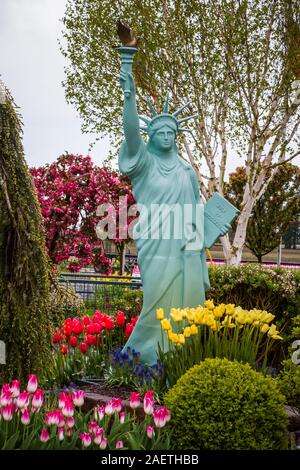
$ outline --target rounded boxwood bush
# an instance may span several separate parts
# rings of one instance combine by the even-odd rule
[[[236,362],[231,362],[226,359],[215,358],[206,360],[188,370],[165,395],[165,404],[171,413],[171,422],[173,429],[172,439],[174,448],[180,450],[196,449],[205,450],[246,450],[287,449],[287,415],[284,409],[284,398],[273,379],[253,370],[249,365]]]

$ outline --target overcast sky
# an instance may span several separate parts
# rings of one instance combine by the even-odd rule
[[[11,92],[23,116],[24,128],[24,136],[23,140],[27,162],[31,166],[39,166],[54,160],[65,151],[87,155],[89,144],[93,141],[94,136],[82,134],[80,129],[81,123],[74,108],[66,103],[61,83],[64,78],[64,70],[65,61],[59,49],[58,38],[61,34],[62,24],[59,20],[63,17],[66,0],[0,0],[0,73],[2,79]],[[96,145],[90,153],[95,163],[99,164],[108,154],[108,141],[103,141]]]
[[[62,26],[61,19],[64,14],[66,0],[0,0],[0,77],[11,91],[23,117],[24,129],[24,136],[23,140],[27,162],[31,166],[39,166],[52,161],[66,151],[86,155],[90,144],[95,136],[82,134],[80,129],[81,123],[74,108],[66,103],[61,83],[64,78],[64,70],[65,60],[59,49],[58,39],[61,35]],[[95,163],[99,165],[107,157],[109,146],[107,139],[97,143],[89,153]],[[243,163],[230,155],[227,167],[227,174]],[[300,156],[294,160],[295,165],[300,163]]]

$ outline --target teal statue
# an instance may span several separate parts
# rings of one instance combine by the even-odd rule
[[[118,48],[121,59],[120,83],[124,93],[123,123],[125,139],[120,149],[118,162],[120,171],[130,178],[140,214],[133,231],[138,253],[137,260],[143,284],[143,306],[138,322],[124,348],[130,347],[141,354],[141,360],[151,365],[157,361],[157,344],[166,349],[168,342],[166,337],[162,342],[161,324],[156,318],[156,310],[163,307],[166,317],[171,308],[195,307],[205,302],[205,292],[210,286],[206,261],[205,248],[211,246],[219,236],[225,234],[230,227],[230,222],[238,210],[216,193],[208,203],[208,229],[205,235],[204,227],[206,218],[204,205],[200,197],[199,188],[195,172],[191,165],[179,157],[176,142],[177,133],[185,131],[183,126],[191,117],[178,118],[188,105],[183,106],[175,112],[169,113],[168,97],[166,98],[162,114],[157,112],[149,99],[151,117],[139,116],[137,111],[135,89],[132,73],[132,61],[137,48],[124,46]],[[149,135],[146,143],[141,136],[141,129]],[[140,129],[140,120],[144,123]]]

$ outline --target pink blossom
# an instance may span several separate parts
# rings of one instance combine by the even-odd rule
[[[146,425],[146,429],[147,437],[150,439],[152,439],[155,434],[155,433],[154,429],[155,430],[154,426],[152,426],[148,425],[147,427]]]
[[[124,447],[123,442],[122,440],[118,440],[116,444],[116,449],[120,449]]]
[[[80,433],[80,437],[82,441],[83,446],[85,447],[89,447],[91,445],[92,439],[92,434],[90,433]]]
[[[91,432],[95,434],[96,430],[98,429],[98,425],[96,421],[90,421],[89,424],[89,432]]]
[[[125,420],[125,412],[123,411],[122,410],[119,414],[119,418],[120,424],[124,424]]]
[[[75,420],[74,417],[70,417],[66,418],[66,424],[67,428],[73,428],[75,424]]]
[[[7,404],[7,405],[3,407],[2,412],[2,417],[4,421],[11,421],[13,417],[13,405],[11,404]]]
[[[74,408],[73,403],[69,401],[70,402],[65,402],[65,405],[63,409],[62,410],[62,414],[66,417],[72,417],[74,414]]]
[[[161,428],[165,426],[165,425],[170,419],[170,414],[167,408],[165,407],[161,407],[154,411],[153,416],[154,422],[157,428]]]
[[[154,392],[152,391],[147,391],[144,397],[144,410],[145,414],[150,415],[152,415],[154,410],[154,406],[156,402],[153,399]]]
[[[101,443],[104,430],[103,428],[98,427],[96,430],[95,434],[94,443],[98,445],[102,444]]]
[[[70,397],[64,392],[62,392],[59,397],[58,407],[61,409],[64,408],[66,401],[67,403],[70,399]]]
[[[15,399],[16,398],[19,396],[20,392],[20,382],[17,380],[13,380],[12,383],[11,387],[10,387],[11,389],[12,395]]]
[[[21,421],[23,425],[28,425],[30,422],[30,412],[28,408],[25,408],[22,412]]]
[[[29,374],[29,378],[27,386],[27,392],[31,393],[35,392],[38,386],[37,379],[37,378],[35,374]]]
[[[62,427],[58,427],[58,435],[59,441],[65,440],[64,439],[64,428]]]
[[[28,407],[29,404],[30,394],[29,392],[23,391],[17,398],[17,404],[18,408],[22,409],[23,408]]]
[[[33,395],[32,402],[32,406],[37,409],[41,408],[41,407],[43,403],[43,392],[41,389],[37,389],[34,393]]]
[[[79,407],[83,406],[84,402],[84,397],[85,395],[84,391],[79,390],[77,391],[73,391],[72,396],[73,402],[75,406]]]
[[[60,410],[56,410],[47,413],[45,419],[46,424],[49,426],[53,425],[55,426],[59,426],[60,422],[61,411]]]
[[[102,421],[104,417],[105,413],[105,407],[103,406],[97,405],[97,406],[94,411],[94,416],[95,420],[97,420]]]
[[[111,403],[112,407],[114,411],[120,412],[122,408],[122,399],[120,398],[112,398]]]
[[[130,407],[133,409],[135,409],[139,407],[141,403],[140,400],[141,395],[140,393],[132,392],[130,395]]]
[[[0,405],[3,406],[3,407],[12,403],[13,394],[12,394],[11,390],[6,390],[2,391],[0,399]]]
[[[105,406],[105,414],[108,415],[112,415],[114,413],[114,409],[111,401],[109,402],[107,402]]]
[[[102,438],[100,445],[100,449],[102,450],[105,450],[107,446],[107,438],[103,437]]]
[[[49,433],[47,429],[48,428],[43,428],[42,432],[41,433],[40,438],[41,442],[45,442],[44,443],[48,441],[50,437]]]

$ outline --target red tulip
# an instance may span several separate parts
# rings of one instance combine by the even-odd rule
[[[61,345],[60,349],[61,353],[65,355],[65,353],[66,355],[68,351],[67,346],[63,345]]]
[[[126,318],[123,312],[122,311],[118,311],[117,313],[116,320],[116,324],[120,327],[121,327],[125,324],[126,320]]]
[[[129,323],[126,324],[125,331],[125,337],[128,338],[131,334],[133,330],[134,326],[133,324],[129,322]]]
[[[70,339],[70,344],[72,348],[76,348],[77,344],[77,338],[75,336],[71,336]]]
[[[79,348],[82,353],[86,353],[88,348],[87,349],[87,344],[85,343],[81,343],[79,347]]]
[[[94,343],[94,336],[90,334],[89,334],[87,335],[86,335],[84,339],[86,344],[89,345],[93,345]]]

